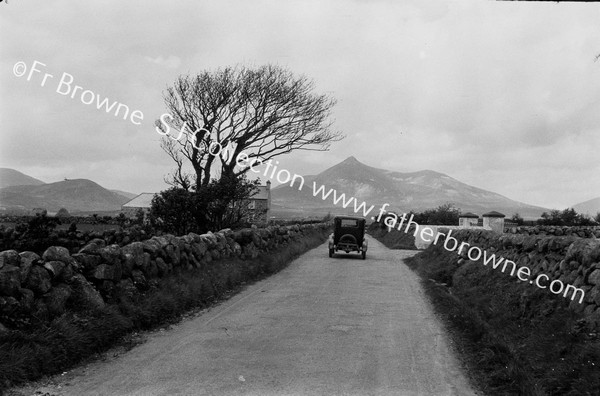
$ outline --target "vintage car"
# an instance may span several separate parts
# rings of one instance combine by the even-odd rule
[[[362,259],[366,259],[366,253],[368,246],[365,237],[365,225],[366,221],[363,217],[337,216],[334,219],[334,232],[330,235],[328,244],[329,250],[329,257],[332,257],[338,251],[343,251],[347,253],[354,252],[354,251],[362,254]]]

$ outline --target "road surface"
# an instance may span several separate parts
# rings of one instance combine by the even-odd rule
[[[93,363],[80,370],[80,374],[51,392],[58,395],[445,395],[469,395],[474,393],[449,348],[449,342],[423,293],[416,275],[403,264],[402,259],[414,255],[413,251],[391,250],[369,237],[369,251],[364,262],[357,254],[329,259],[326,244],[306,253],[281,272],[251,286],[231,299],[192,319],[185,320],[168,331],[151,335],[147,342],[110,361]]]

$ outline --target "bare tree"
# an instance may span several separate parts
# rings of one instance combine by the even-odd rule
[[[161,148],[176,162],[176,169],[169,175],[164,178],[165,182],[173,187],[177,187],[182,188],[189,192],[193,184],[192,182],[193,176],[184,170],[184,164],[185,158],[181,153],[178,147],[173,140],[164,137],[161,141]]]
[[[325,94],[314,94],[314,83],[305,76],[298,76],[279,66],[267,65],[256,68],[230,67],[213,71],[205,71],[195,77],[180,76],[164,95],[165,104],[169,112],[156,121],[157,131],[163,134],[162,148],[177,163],[177,169],[171,177],[170,183],[182,186],[190,182],[190,175],[183,173],[184,159],[190,164],[194,172],[196,190],[208,184],[214,171],[220,170],[221,176],[236,177],[246,172],[255,161],[263,162],[294,150],[328,150],[330,143],[344,138],[340,133],[331,131],[331,110],[336,101]],[[236,167],[238,155],[243,152],[248,155],[249,160],[244,167]]]

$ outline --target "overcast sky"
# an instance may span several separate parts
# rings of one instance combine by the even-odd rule
[[[280,166],[296,174],[316,174],[351,155],[371,166],[404,172],[428,169],[445,173],[463,182],[531,204],[560,209],[600,195],[600,60],[600,4],[431,0],[247,1],[41,1],[14,0],[0,3],[0,121],[2,126],[0,167],[10,167],[49,183],[67,178],[89,178],[108,188],[120,189],[136,193],[164,190],[163,176],[174,168],[170,159],[160,148],[153,122],[166,111],[161,94],[180,75],[236,64],[255,65],[274,63],[314,79],[317,91],[330,94],[339,101],[334,110],[335,128],[348,136],[325,152],[301,152],[280,157]],[[82,103],[78,94],[74,99],[56,92],[62,73],[73,75],[73,84],[142,112],[140,126]],[[38,73],[16,77],[14,69],[16,62],[25,62],[28,74],[35,60],[45,64]],[[44,73],[53,75],[42,87]]]

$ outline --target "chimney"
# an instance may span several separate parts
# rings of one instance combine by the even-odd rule
[[[265,215],[266,217],[266,222],[268,223],[270,219],[271,209],[271,195],[270,188],[271,184],[270,180],[267,180],[266,184],[267,196],[267,211]]]

